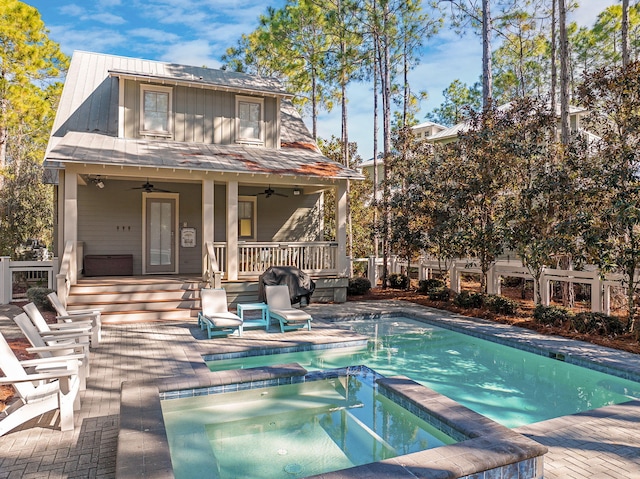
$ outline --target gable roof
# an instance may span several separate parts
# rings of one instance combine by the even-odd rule
[[[189,169],[206,169],[210,171],[259,172],[322,177],[360,179],[363,175],[323,156],[299,114],[290,101],[291,95],[286,92],[278,80],[239,73],[191,66],[88,52],[76,51],[73,55],[47,149],[44,166],[51,169],[62,169],[65,163],[78,163]],[[278,97],[281,105],[281,149],[260,148],[238,145],[203,144],[126,138],[118,138],[118,111],[119,83],[121,78],[127,78],[233,92]]]

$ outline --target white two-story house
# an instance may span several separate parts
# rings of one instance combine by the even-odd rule
[[[202,275],[221,270],[223,280],[232,283],[253,282],[270,265],[294,265],[314,276],[332,282],[330,300],[343,300],[348,268],[346,244],[347,179],[361,179],[360,174],[324,157],[291,102],[291,97],[276,80],[220,70],[85,52],[74,52],[44,161],[49,180],[56,186],[56,245],[67,287],[72,287],[80,277],[175,275]],[[326,242],[323,225],[324,191],[335,190],[337,235]]]

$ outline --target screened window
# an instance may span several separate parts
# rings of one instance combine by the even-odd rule
[[[145,85],[142,86],[141,133],[159,134],[165,136],[169,136],[171,129],[171,89],[164,87],[156,87]]]
[[[263,102],[259,99],[252,99],[241,97],[237,97],[237,140],[242,141],[259,142],[263,141]]]

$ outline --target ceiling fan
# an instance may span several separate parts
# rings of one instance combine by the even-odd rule
[[[263,193],[258,193],[258,195],[264,195],[266,199],[267,198],[274,196],[288,197],[289,196],[281,193],[278,193],[269,185],[267,189],[265,189]]]
[[[161,189],[159,188],[155,188],[154,185],[149,182],[148,177],[146,181],[146,182],[141,185],[140,187],[135,187],[131,189],[141,189],[148,193],[155,192],[171,192],[168,190]]]

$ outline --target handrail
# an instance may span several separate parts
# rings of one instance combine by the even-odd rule
[[[214,244],[210,242],[206,242],[205,247],[205,251],[203,259],[203,281],[208,287],[219,288],[221,287],[221,281],[222,273],[220,270],[215,250]]]
[[[59,299],[66,309],[67,303],[67,299],[71,286],[77,283],[77,274],[76,245],[74,241],[66,241],[64,250],[60,265],[60,271],[56,276],[56,291]]]

